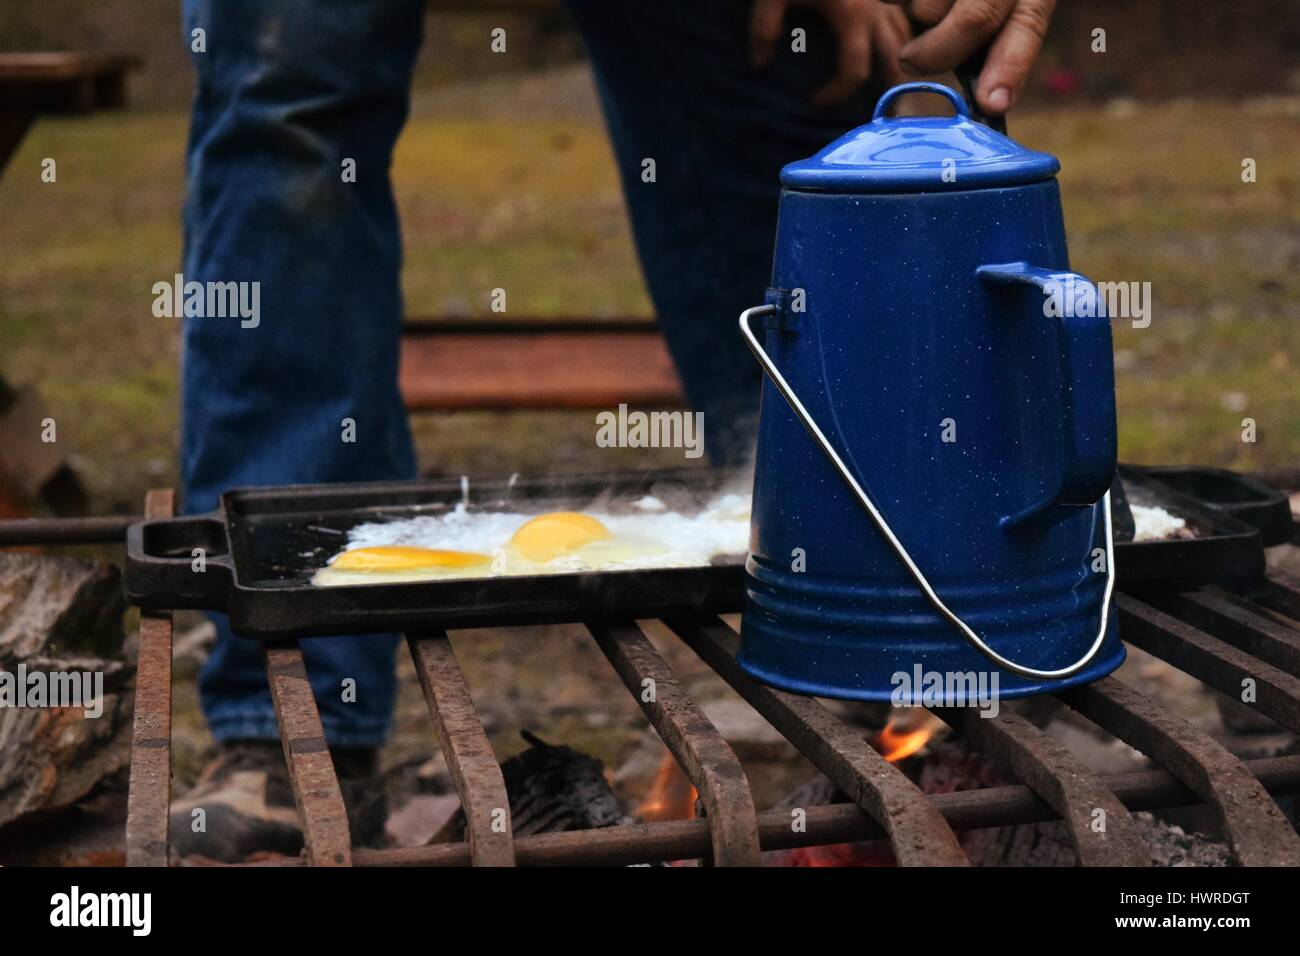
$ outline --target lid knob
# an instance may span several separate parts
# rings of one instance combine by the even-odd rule
[[[975,121],[972,106],[954,89],[931,82],[912,82],[896,86],[881,94],[871,121],[843,135],[811,157],[788,164],[782,169],[781,182],[786,189],[843,193],[913,193],[998,188],[1028,184],[1051,179],[1060,168],[1053,156],[1025,148],[1002,134]],[[887,116],[890,107],[901,96],[917,91],[943,96],[952,104],[955,115]],[[945,175],[954,168],[956,176]]]
[[[872,123],[886,118],[886,112],[890,105],[900,96],[911,93],[926,92],[946,97],[952,104],[956,114],[969,119],[971,115],[964,97],[956,91],[944,85],[930,82],[909,82],[892,87],[879,98],[872,117]]]

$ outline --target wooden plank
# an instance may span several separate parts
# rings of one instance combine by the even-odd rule
[[[403,336],[400,385],[407,407],[414,410],[512,409],[524,408],[614,408],[620,403],[643,407],[681,407],[685,402],[676,373],[661,336],[656,331],[628,329],[599,331],[581,331],[416,333]]]

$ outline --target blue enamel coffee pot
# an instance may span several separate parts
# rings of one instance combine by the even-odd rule
[[[935,83],[908,83],[884,94],[871,121],[814,155],[784,167],[772,280],[765,304],[742,313],[741,330],[767,374],[763,387],[740,663],[754,677],[781,688],[822,696],[885,701],[921,674],[956,693],[946,704],[969,704],[975,675],[995,676],[1002,699],[1042,693],[1097,679],[1118,667],[1124,657],[1112,604],[1114,566],[1108,490],[1116,467],[1116,419],[1110,327],[1092,283],[1069,271],[1055,157],[1027,149],[973,120],[961,95]],[[953,102],[953,117],[889,117],[886,110],[901,94],[935,92]]]

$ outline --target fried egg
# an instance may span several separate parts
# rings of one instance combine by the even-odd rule
[[[325,586],[603,570],[699,566],[722,554],[745,554],[748,544],[749,496],[721,495],[699,514],[688,516],[675,512],[615,514],[569,511],[550,512],[538,515],[477,511],[463,504],[445,514],[358,525],[349,532],[348,546],[312,576],[313,585]]]
[[[434,567],[458,568],[473,567],[490,563],[491,556],[469,552],[442,550],[409,546],[378,546],[352,549],[339,555],[332,565],[337,570],[372,571],[395,571]]]
[[[511,536],[508,547],[527,560],[536,563],[546,563],[564,554],[576,551],[598,541],[609,540],[612,536],[608,528],[601,522],[592,516],[576,512],[554,512],[541,515],[526,522]]]

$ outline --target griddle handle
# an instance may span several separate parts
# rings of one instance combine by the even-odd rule
[[[192,609],[224,611],[234,580],[234,568],[226,527],[219,513],[139,522],[128,527],[126,538],[127,563],[123,576],[124,589],[129,602],[145,609],[161,610]]]

